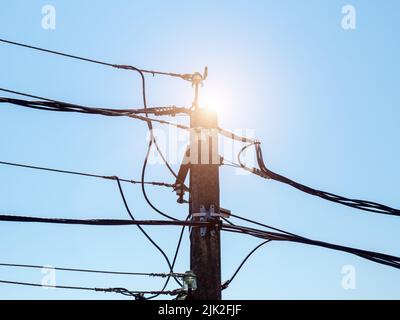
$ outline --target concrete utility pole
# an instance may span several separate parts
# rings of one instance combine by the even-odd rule
[[[194,110],[191,116],[190,161],[190,212],[194,221],[219,221],[220,204],[219,181],[219,171],[220,159],[218,151],[218,122],[216,113],[206,109],[198,108],[197,102],[198,96],[198,84],[196,87],[196,96],[194,106]],[[220,245],[220,231],[216,228],[192,228],[190,237],[191,243],[190,261],[191,269],[197,277],[197,290],[194,290],[189,299],[202,300],[221,300],[221,268]]]

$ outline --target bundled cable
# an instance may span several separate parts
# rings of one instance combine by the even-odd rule
[[[149,110],[147,106],[146,89],[146,80],[144,74],[146,73],[154,75],[161,75],[180,78],[191,82],[200,77],[203,80],[208,76],[208,68],[206,67],[203,75],[198,73],[188,74],[181,74],[175,73],[141,69],[131,65],[113,64],[101,61],[56,51],[17,42],[5,39],[0,39],[0,42],[7,44],[43,52],[82,61],[101,65],[114,68],[137,72],[141,76],[142,91],[142,95],[145,117],[141,117],[130,114],[130,117],[146,121],[150,135],[150,139],[147,152],[143,164],[141,177],[142,181],[142,192],[145,200],[151,208],[159,214],[163,216],[169,217],[169,216],[157,208],[151,201],[147,195],[144,182],[146,169],[149,155],[153,144],[155,145],[158,152],[164,161],[165,164],[169,171],[176,177],[175,173],[164,157],[159,147],[153,131],[153,126],[152,121],[154,120],[148,118]],[[163,122],[159,120],[158,122]]]
[[[153,145],[155,146],[157,151],[160,155],[165,165],[172,175],[176,178],[176,174],[167,161],[158,144],[155,136],[154,135],[152,122],[156,122],[173,126],[182,129],[189,130],[188,127],[163,120],[149,118],[148,114],[153,110],[156,115],[160,112],[160,108],[151,109],[147,107],[145,88],[145,80],[142,74],[143,100],[145,117],[138,114],[143,110],[125,109],[121,110],[89,107],[53,100],[7,89],[0,88],[1,91],[24,96],[40,100],[38,101],[32,101],[9,98],[0,98],[0,102],[13,104],[29,108],[51,111],[68,112],[75,112],[89,114],[108,116],[124,116],[143,121],[147,124],[150,134],[150,138],[142,170],[141,181],[142,192],[145,199],[151,208],[159,214],[165,217],[172,218],[157,208],[155,206],[150,200],[145,189],[145,173],[150,152]]]
[[[123,295],[133,297],[138,300],[144,299],[144,294],[159,294],[175,296],[181,293],[182,289],[171,290],[167,291],[135,291],[129,290],[125,288],[120,287],[114,288],[107,288],[87,287],[77,286],[55,285],[50,285],[34,283],[17,281],[4,280],[0,280],[0,283],[5,284],[18,285],[23,286],[52,288],[57,289],[80,290],[101,292],[122,294]]]
[[[276,173],[267,168],[264,162],[262,153],[260,143],[254,142],[243,147],[238,155],[238,159],[239,163],[242,168],[262,177],[266,179],[272,179],[289,185],[301,191],[317,197],[346,206],[369,212],[391,215],[400,216],[400,210],[385,205],[370,201],[348,198],[328,192],[315,189],[299,183]],[[243,152],[251,146],[255,146],[257,163],[259,168],[249,168],[244,165],[241,159]]]
[[[137,276],[160,277],[164,278],[172,276],[179,277],[184,277],[184,273],[153,273],[137,272],[115,271],[100,270],[88,269],[76,268],[54,267],[50,267],[42,265],[20,264],[11,263],[7,263],[1,262],[0,265],[2,267],[23,268],[36,269],[43,269],[50,268],[59,271],[75,272],[84,273],[88,273],[107,274],[114,275]]]
[[[322,247],[330,249],[349,253],[377,263],[389,266],[400,270],[400,257],[366,250],[348,247],[321,241],[314,240],[287,233],[279,233],[239,226],[229,225],[223,224],[222,230],[235,233],[250,235],[262,239],[280,241],[287,241]]]
[[[90,114],[94,114],[106,116],[117,116],[115,117],[125,116],[135,118],[134,115],[145,114],[146,110],[144,109],[120,109],[100,108],[90,107],[53,100],[28,94],[2,88],[0,88],[0,91],[25,96],[36,99],[37,100],[26,100],[7,97],[0,97],[0,103],[7,103],[40,110],[64,112],[72,112]],[[185,114],[190,113],[189,109],[182,107],[169,106],[165,107],[156,107],[147,109],[147,113],[159,116],[164,115],[174,115],[182,113]],[[136,119],[147,121],[143,117],[139,117]]]
[[[120,219],[81,219],[59,218],[52,218],[36,217],[16,215],[0,214],[0,222],[9,222],[32,223],[62,224],[71,225],[103,226],[125,226],[132,225],[141,226],[145,225],[160,226],[179,226],[202,227],[206,227],[216,225],[210,222],[185,221],[169,220],[138,220],[134,219],[130,220]]]

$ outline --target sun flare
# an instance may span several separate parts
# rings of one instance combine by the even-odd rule
[[[214,112],[218,114],[220,114],[224,108],[223,101],[223,100],[219,95],[209,91],[210,90],[204,90],[203,92],[202,90],[199,100],[199,107]]]

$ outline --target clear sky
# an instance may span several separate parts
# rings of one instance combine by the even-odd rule
[[[204,86],[210,103],[218,106],[221,126],[234,130],[251,130],[262,143],[266,163],[273,170],[308,185],[346,196],[376,201],[399,208],[400,153],[398,146],[400,131],[399,57],[400,5],[399,1],[335,1],[160,1],[41,1],[3,0],[0,12],[0,37],[110,62],[183,73],[202,70],[206,64],[209,68],[209,77]],[[133,120],[74,114],[49,113],[5,105],[0,105],[0,160],[139,179],[146,148],[146,125]],[[400,271],[347,254],[305,245],[275,242],[263,247],[251,258],[223,296],[227,299],[399,299]],[[221,205],[236,213],[315,239],[398,255],[400,218],[353,210],[302,193],[285,185],[248,175],[240,175],[233,168],[223,167],[221,171]],[[164,260],[135,227],[111,228],[0,223],[1,262],[145,272],[168,272]],[[141,107],[140,82],[136,73],[120,71],[0,44],[0,86],[64,101],[101,107]],[[116,184],[112,182],[0,166],[0,212],[9,214],[77,218],[127,218]],[[160,290],[163,282],[155,278],[93,275],[58,272],[57,285],[122,286],[134,290]],[[148,77],[148,103],[153,106],[175,105],[190,106],[193,94],[190,84],[178,79]],[[0,299],[111,299],[125,297],[109,294],[0,285]],[[222,272],[224,280],[228,279],[242,259],[260,241],[249,237],[223,233],[222,238]],[[149,186],[149,195],[156,205],[173,216],[185,218],[188,207],[176,204],[176,196],[169,190]],[[145,203],[138,186],[125,185],[125,191],[133,213],[140,219],[160,219]],[[149,232],[171,257],[179,234],[177,227],[147,227]],[[43,276],[39,270],[0,268],[0,279],[41,283]],[[341,25],[343,5],[352,4],[357,13],[356,30],[344,30]],[[42,29],[42,6],[52,4],[56,10],[56,30]],[[345,290],[342,286],[341,268],[346,265],[354,266],[356,273],[356,288]],[[147,180],[174,182],[163,166],[153,164],[148,167]],[[189,268],[189,240],[186,232],[176,271],[183,272]],[[175,120],[184,123],[186,119],[180,117]]]

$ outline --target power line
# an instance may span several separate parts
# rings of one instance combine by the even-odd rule
[[[19,43],[8,41],[3,41],[3,42],[28,48],[42,51],[67,57],[105,65],[113,67],[121,68],[126,69],[133,69],[141,74],[142,80],[143,101],[145,110],[146,118],[148,118],[148,110],[146,101],[145,86],[145,79],[143,73],[148,71],[140,70],[135,67],[129,66],[113,65],[94,60],[89,59],[62,53],[53,51],[46,49],[31,46]],[[144,179],[148,156],[150,152],[153,142],[157,148],[158,152],[161,153],[156,140],[153,133],[153,129],[151,121],[146,121],[148,126],[151,137],[150,142],[148,146],[148,150],[144,162],[142,172],[142,188],[143,194],[146,200],[151,207],[156,211],[161,214],[170,218],[169,216],[164,214],[159,210],[153,206],[146,194],[144,183]],[[119,180],[117,178],[118,185],[126,208],[133,221],[134,219],[130,211],[123,193]],[[173,171],[163,157],[165,163],[170,171],[176,176]],[[42,109],[44,105],[38,106],[31,105],[31,107]],[[64,105],[60,111],[67,111]],[[17,104],[21,104],[21,101],[13,101]],[[182,231],[180,238],[181,240],[184,228]],[[149,72],[154,75],[154,70]],[[207,70],[206,70],[205,74],[203,78],[205,78]],[[77,111],[82,113],[82,109]],[[172,76],[180,76],[176,74]],[[100,113],[104,113],[103,109]],[[68,111],[72,111],[70,108]],[[87,112],[87,109],[83,111]],[[193,80],[191,79],[186,79],[187,80]]]
[[[156,146],[157,150],[169,171],[176,177],[176,174],[171,167],[159,147],[153,132],[153,127],[151,123],[152,121],[177,127],[183,129],[189,129],[187,127],[172,123],[164,120],[152,119],[147,116],[147,112],[148,108],[145,106],[146,117],[141,116],[120,110],[108,109],[93,108],[70,104],[58,101],[53,101],[49,99],[7,89],[0,88],[0,90],[16,94],[44,100],[47,102],[40,102],[39,107],[37,101],[33,102],[24,100],[19,100],[6,98],[0,99],[0,102],[7,102],[30,108],[43,110],[43,105],[51,109],[44,108],[44,110],[59,111],[65,112],[66,111],[101,115],[106,116],[125,116],[139,120],[145,121],[147,123],[151,137],[142,171],[142,181],[144,181],[144,177],[147,161],[152,144]],[[148,197],[144,185],[147,183],[142,183],[142,192],[146,201],[150,206],[154,210],[161,215],[165,215],[151,203]],[[143,100],[146,104],[146,99],[144,95]],[[143,88],[143,93],[145,96],[145,91]],[[145,84],[143,81],[143,87]]]
[[[169,72],[165,72],[153,70],[140,69],[131,65],[114,64],[92,59],[87,58],[61,52],[47,49],[35,46],[25,44],[17,42],[4,39],[0,39],[0,43],[1,42],[12,45],[26,48],[34,50],[52,54],[74,59],[86,62],[97,64],[114,68],[118,69],[131,70],[143,73],[154,75],[160,75],[180,78],[184,80],[191,81],[195,74],[182,74]],[[205,74],[206,77],[206,71]]]
[[[110,180],[115,180],[119,179],[119,181],[127,183],[136,184],[141,184],[141,181],[120,178],[116,176],[106,176],[89,173],[84,172],[72,171],[57,169],[47,167],[43,167],[24,164],[10,162],[0,161],[0,165],[4,165],[23,168],[46,171],[50,172],[66,174],[76,175],[95,178]],[[143,183],[150,185],[174,188],[175,186],[174,184],[170,184],[162,182],[149,182],[147,181]]]
[[[161,214],[164,214],[154,206],[150,201],[146,193],[144,181],[145,170],[146,168],[148,155],[153,142],[155,144],[159,153],[163,159],[167,167],[172,174],[176,176],[171,167],[170,167],[158,146],[156,139],[153,133],[153,127],[150,119],[148,119],[148,111],[146,99],[146,89],[144,73],[150,73],[154,76],[156,74],[173,76],[174,77],[179,77],[188,81],[192,81],[194,76],[198,77],[199,75],[198,73],[192,74],[181,74],[161,72],[152,70],[141,70],[135,67],[126,65],[116,65],[95,60],[85,58],[63,53],[28,45],[7,40],[1,38],[0,41],[6,43],[23,47],[41,51],[54,54],[89,62],[108,66],[121,69],[133,70],[138,72],[140,74],[142,81],[142,95],[144,107],[145,114],[147,119],[142,119],[147,123],[151,138],[149,145],[147,154],[143,165],[142,174],[142,192],[144,196],[146,201],[152,209]],[[206,78],[208,73],[207,68],[206,68],[203,76],[199,76],[203,79],[202,80]],[[161,121],[157,121],[161,123],[165,123],[167,122]],[[135,118],[139,119],[138,117]]]
[[[99,108],[90,107],[64,102],[17,91],[4,88],[0,88],[0,91],[2,91],[35,99],[40,101],[34,101],[10,98],[4,97],[0,97],[0,103],[7,103],[34,109],[47,111],[74,112],[106,116],[120,117],[127,117],[142,121],[147,123],[152,122],[172,126],[183,130],[190,131],[190,127],[176,123],[171,122],[160,119],[151,118],[147,116],[140,116],[141,113],[151,113],[155,115],[175,115],[180,113],[187,114],[191,112],[189,109],[181,107],[170,106],[166,107],[159,107],[140,109],[121,109]],[[258,141],[248,137],[240,136],[228,130],[227,130],[220,127],[216,128],[221,135],[227,138],[241,142],[250,143],[254,143]],[[157,149],[159,151],[158,146]]]
[[[159,148],[155,137],[153,133],[153,127],[151,121],[148,117],[148,111],[146,97],[146,89],[144,73],[150,73],[154,76],[156,74],[168,75],[175,77],[180,77],[183,79],[191,81],[193,76],[198,76],[198,74],[188,75],[189,74],[182,75],[170,73],[154,71],[152,70],[141,70],[135,67],[126,65],[116,65],[95,60],[72,55],[59,52],[29,45],[24,44],[15,42],[10,40],[0,39],[0,41],[6,43],[23,47],[50,53],[80,60],[93,63],[104,65],[121,69],[125,69],[137,71],[140,75],[142,80],[142,95],[144,107],[144,112],[146,115],[146,119],[141,119],[146,121],[151,137],[150,143],[148,148],[148,152],[149,153],[152,143],[156,145],[158,151],[162,157],[168,169],[176,176],[162,154]],[[162,213],[151,203],[146,194],[144,183],[142,183],[142,191],[146,201],[150,206],[153,209],[159,213]],[[145,170],[147,163],[148,153],[144,163],[142,173],[142,180],[144,180],[144,176]],[[207,67],[203,77],[200,76],[203,80],[207,75]],[[137,116],[133,118],[140,119]]]
[[[170,269],[170,273],[173,274],[173,266],[165,253],[161,248],[147,233],[141,226],[144,225],[156,225],[165,226],[169,225],[180,226],[203,227],[213,225],[209,222],[179,221],[174,220],[160,221],[149,221],[135,220],[128,207],[127,209],[132,220],[104,219],[73,219],[51,218],[28,217],[22,216],[0,215],[0,221],[34,223],[32,222],[41,223],[60,224],[79,225],[102,226],[115,226],[136,225],[145,236],[160,252],[166,261]],[[178,246],[174,258],[174,264],[176,260],[183,234],[183,229],[181,233]],[[177,283],[181,286],[182,284],[173,276]]]
[[[133,225],[142,226],[146,225],[159,226],[182,226],[201,227],[205,227],[215,225],[210,222],[179,221],[175,220],[134,220],[112,219],[78,219],[56,218],[48,218],[38,217],[24,216],[10,215],[0,214],[0,221],[5,222],[33,223],[63,224],[72,225],[102,226],[124,226]]]
[[[232,214],[231,212],[230,216],[237,219],[241,220],[258,225],[273,230],[286,234],[291,235],[295,237],[299,237],[302,238],[302,237],[296,234],[288,232],[278,228],[262,223],[240,216],[236,214]]]
[[[222,290],[226,289],[231,283],[237,275],[238,273],[246,262],[251,256],[251,255],[261,247],[270,242],[272,240],[266,240],[258,245],[253,249],[249,252],[239,265],[229,280],[226,281],[222,286]]]
[[[143,113],[142,109],[134,110],[133,109],[129,111],[128,109],[123,110],[103,108],[96,108],[90,107],[58,101],[45,98],[40,98],[47,100],[39,101],[32,101],[12,98],[0,97],[0,103],[8,103],[28,108],[46,111],[69,112],[116,117],[127,117],[148,123],[153,122],[176,127],[180,129],[189,130],[189,127],[164,120],[151,118],[147,116],[141,116],[138,114]],[[32,97],[30,94],[9,90],[0,87],[0,91],[12,92],[19,95]],[[156,114],[160,112],[158,107],[157,110],[151,109],[148,113],[154,112]]]
[[[146,121],[150,135],[150,139],[145,159],[143,164],[141,178],[141,185],[142,193],[146,201],[151,208],[158,213],[164,216],[169,217],[169,216],[165,214],[154,206],[148,197],[146,193],[145,186],[145,172],[147,164],[148,157],[153,143],[156,145],[158,153],[159,153],[169,171],[176,177],[176,175],[166,160],[158,145],[156,138],[154,134],[152,121]],[[132,68],[139,73],[141,77],[142,83],[142,96],[146,119],[148,119],[148,111],[146,93],[146,82],[144,72],[134,67]],[[117,180],[121,195],[124,201],[125,206],[131,218],[133,218],[126,201],[119,181]],[[158,248],[157,244],[143,231],[143,232],[149,240],[151,242]],[[171,266],[166,255],[164,255],[170,267],[172,273]],[[162,249],[159,248],[161,253],[163,253]],[[179,282],[175,277],[175,281]],[[130,69],[129,65],[127,69]]]
[[[243,136],[241,136],[223,128],[219,127],[217,129],[221,135],[227,138],[238,141],[244,143],[258,143],[258,140],[251,138]]]
[[[191,113],[190,109],[183,107],[178,107],[174,105],[161,107],[148,107],[147,110],[138,108],[134,109],[125,109],[97,108],[90,107],[69,103],[34,95],[20,92],[4,88],[0,88],[0,91],[16,95],[32,98],[38,100],[32,101],[4,97],[0,97],[0,102],[16,104],[23,106],[27,106],[44,110],[55,111],[70,111],[86,113],[98,113],[103,112],[107,115],[114,116],[121,116],[133,114],[143,114],[147,113],[161,116],[166,115],[189,114]]]
[[[106,274],[117,275],[138,276],[161,277],[163,278],[171,276],[182,277],[185,275],[184,274],[178,273],[155,273],[133,272],[114,271],[96,270],[92,269],[72,268],[56,267],[50,266],[52,267],[40,265],[21,264],[3,263],[5,262],[1,263],[0,262],[0,266],[7,267],[26,268],[35,269],[39,269],[50,268],[59,271],[75,272],[88,273]]]
[[[172,263],[172,270],[174,269],[179,252],[181,245],[185,228],[185,226],[182,226],[177,245],[175,251]],[[171,276],[172,275],[169,275],[166,280],[161,291],[165,290],[170,280]],[[147,300],[150,300],[160,296],[157,294],[150,297],[147,297]],[[187,222],[190,216],[190,215],[186,218],[186,220]]]
[[[149,108],[146,107],[142,110],[133,110],[126,109],[122,110],[99,108],[95,108],[72,104],[40,97],[29,94],[7,89],[0,88],[1,91],[43,100],[45,101],[31,101],[7,98],[0,98],[0,102],[4,102],[35,109],[51,111],[74,112],[107,116],[124,116],[147,122],[151,138],[149,144],[149,149],[150,149],[153,142],[156,147],[157,151],[160,155],[167,168],[175,178],[176,174],[171,167],[159,147],[153,132],[152,121],[157,123],[169,125],[177,127],[177,128],[189,130],[188,127],[173,123],[164,120],[154,119],[148,117]],[[168,112],[173,115],[177,114],[179,112],[190,112],[183,108],[173,108],[169,107]],[[166,112],[161,108],[150,109],[150,111],[157,115],[161,115]],[[145,190],[142,190],[146,200],[153,209],[159,213],[161,212],[152,205],[148,198]],[[136,114],[143,111],[146,113],[146,117]],[[149,151],[148,149],[145,163],[147,166],[147,159]],[[142,94],[146,94],[144,90]],[[145,96],[143,99],[145,104]]]
[[[400,257],[395,256],[361,249],[353,248],[321,241],[314,240],[302,237],[294,236],[287,234],[278,233],[245,227],[228,225],[223,225],[222,230],[235,233],[239,233],[253,236],[259,238],[269,240],[289,241],[299,243],[322,247],[334,250],[339,251],[350,253],[377,263],[389,266],[400,269]]]
[[[266,179],[272,179],[289,185],[301,191],[317,197],[346,206],[369,212],[400,216],[400,210],[385,205],[370,201],[355,199],[351,199],[331,193],[315,189],[304,185],[289,179],[270,170],[265,166],[260,145],[260,143],[251,143],[251,144],[244,146],[238,154],[238,161],[243,168]],[[253,145],[255,146],[258,165],[259,169],[246,167],[241,160],[242,153],[248,148]]]
[[[151,208],[160,215],[172,220],[176,220],[177,219],[165,213],[156,207],[155,206],[151,201],[148,196],[145,188],[145,184],[142,184],[142,193],[146,201]],[[150,154],[151,148],[153,143],[156,145],[155,139],[153,135],[153,131],[151,129],[151,137],[148,146],[146,154],[142,168],[141,178],[143,182],[145,179],[145,174],[147,166],[149,154]],[[172,172],[175,177],[177,177],[176,173],[172,170],[168,164],[167,166]],[[164,162],[167,164],[167,161]],[[159,149],[158,147],[157,145],[157,149]]]
[[[108,116],[121,117],[123,116],[128,117],[134,115],[145,114],[145,109],[123,109],[101,108],[88,107],[80,105],[42,98],[39,100],[27,100],[5,97],[0,97],[0,103],[7,103],[38,110],[58,112],[70,112]],[[164,107],[152,107],[147,109],[147,113],[159,116],[174,116],[182,114],[187,114],[191,112],[188,108],[173,106],[166,106]],[[11,90],[0,88],[0,91],[16,94],[22,94]],[[136,117],[137,119],[145,121],[147,120],[142,117]],[[30,95],[24,94],[24,96],[33,97]]]
[[[7,43],[32,49],[54,54],[76,59],[82,60],[88,62],[95,63],[122,69],[134,70],[138,72],[141,76],[142,80],[142,93],[144,106],[144,110],[147,118],[148,118],[148,111],[146,99],[145,86],[145,79],[143,73],[147,72],[153,74],[159,74],[168,75],[176,77],[180,77],[186,80],[191,80],[190,76],[188,75],[169,74],[164,72],[151,71],[145,70],[139,70],[138,68],[131,66],[118,65],[114,65],[95,60],[84,58],[50,50],[32,46],[14,42],[2,39],[0,41]],[[144,179],[148,156],[153,142],[156,146],[158,151],[162,157],[167,167],[174,175],[176,177],[171,167],[170,167],[158,146],[156,139],[153,133],[153,127],[151,121],[146,121],[151,137],[149,145],[147,154],[143,165],[142,176],[142,191],[145,199],[152,209],[165,216],[170,217],[163,213],[154,206],[150,201],[147,196],[145,189],[145,184]],[[133,217],[130,212],[125,199],[123,193],[119,180],[117,179],[122,198],[123,198],[125,206],[133,220]],[[147,235],[142,229],[143,232],[156,247],[158,247]],[[207,70],[206,68],[204,77],[206,77]]]
[[[235,168],[241,168],[239,169],[243,168],[238,164],[237,164],[234,162],[230,160],[226,159],[222,157],[221,161],[221,165],[222,165]]]
[[[145,291],[157,296],[166,292],[178,292],[176,291],[164,291],[172,274],[185,226],[193,226],[168,215],[155,207],[146,194],[145,185],[149,183],[144,181],[148,159],[153,143],[161,156],[167,168],[175,177],[177,176],[163,155],[159,147],[153,131],[153,121],[164,124],[173,125],[179,128],[189,130],[188,127],[170,123],[162,120],[148,118],[149,113],[160,115],[172,114],[180,112],[185,113],[187,109],[179,111],[174,106],[165,108],[153,109],[147,107],[144,73],[164,75],[181,78],[188,81],[193,81],[193,77],[199,74],[180,74],[140,69],[133,66],[113,64],[33,46],[6,40],[0,38],[1,42],[71,58],[116,68],[135,71],[140,74],[142,81],[142,94],[144,109],[123,109],[117,110],[113,109],[93,108],[65,103],[44,98],[27,95],[32,98],[38,98],[43,101],[31,101],[8,98],[0,98],[0,102],[9,103],[35,109],[64,112],[73,112],[111,116],[126,116],[146,122],[151,136],[142,169],[141,181],[126,180],[115,177],[101,176],[76,172],[7,163],[0,163],[28,168],[81,175],[112,180],[116,180],[126,209],[132,220],[130,224],[137,225],[149,240],[160,252],[166,260],[170,268],[170,273],[162,291]],[[238,156],[240,166],[244,169],[252,172],[266,179],[272,179],[289,185],[309,194],[347,206],[366,211],[400,216],[400,210],[377,203],[369,201],[347,198],[327,192],[314,189],[289,179],[270,170],[265,166],[259,141],[253,139],[239,136],[222,128],[217,128],[220,134],[234,140],[250,144],[243,147]],[[232,281],[248,259],[259,247],[272,240],[289,241],[317,246],[351,253],[366,259],[400,269],[400,258],[393,256],[365,250],[357,249],[309,239],[248,219],[233,215],[233,217],[277,231],[279,233],[234,225],[223,225],[222,230],[249,235],[267,240],[255,248],[247,255],[226,285]],[[159,214],[173,221],[150,221],[138,223],[132,215],[124,195],[120,181],[135,183],[141,183],[143,196],[151,208]],[[181,225],[182,229],[173,261],[172,265],[165,253],[143,229],[140,225],[158,225]],[[33,222],[102,225],[122,225],[127,223],[121,220],[89,220],[38,218],[0,215],[0,221]],[[258,168],[248,168],[241,161],[241,154],[251,145],[255,146],[258,164]],[[60,288],[79,289],[121,293],[127,295],[143,294],[145,292],[136,292],[121,288],[98,289],[94,288],[60,286]],[[4,283],[41,286],[37,284],[0,280]],[[0,88],[0,90],[15,94],[22,94],[17,92]],[[212,225],[201,225],[206,228]],[[145,113],[145,117],[137,115]],[[196,102],[198,92],[196,87]],[[206,78],[206,71],[204,76],[200,79]],[[230,163],[231,167],[237,165]]]
[[[179,289],[170,291],[133,291],[123,288],[103,288],[89,287],[77,286],[55,285],[50,285],[34,283],[26,282],[15,281],[5,280],[0,280],[0,283],[25,286],[38,287],[53,288],[57,289],[80,290],[92,291],[101,292],[108,292],[117,293],[138,298],[145,294],[154,294],[173,295],[177,295],[183,290]]]
[[[159,251],[165,260],[168,266],[171,273],[173,272],[173,267],[168,257],[164,251],[149,235],[141,226],[142,225],[136,225],[139,229],[153,246]],[[124,194],[121,184],[117,178],[117,182],[121,197],[123,201],[126,210],[128,214],[132,221],[136,221],[129,207]],[[181,287],[182,285],[176,277],[174,277],[174,279]],[[173,217],[174,220],[171,221],[177,221]]]

